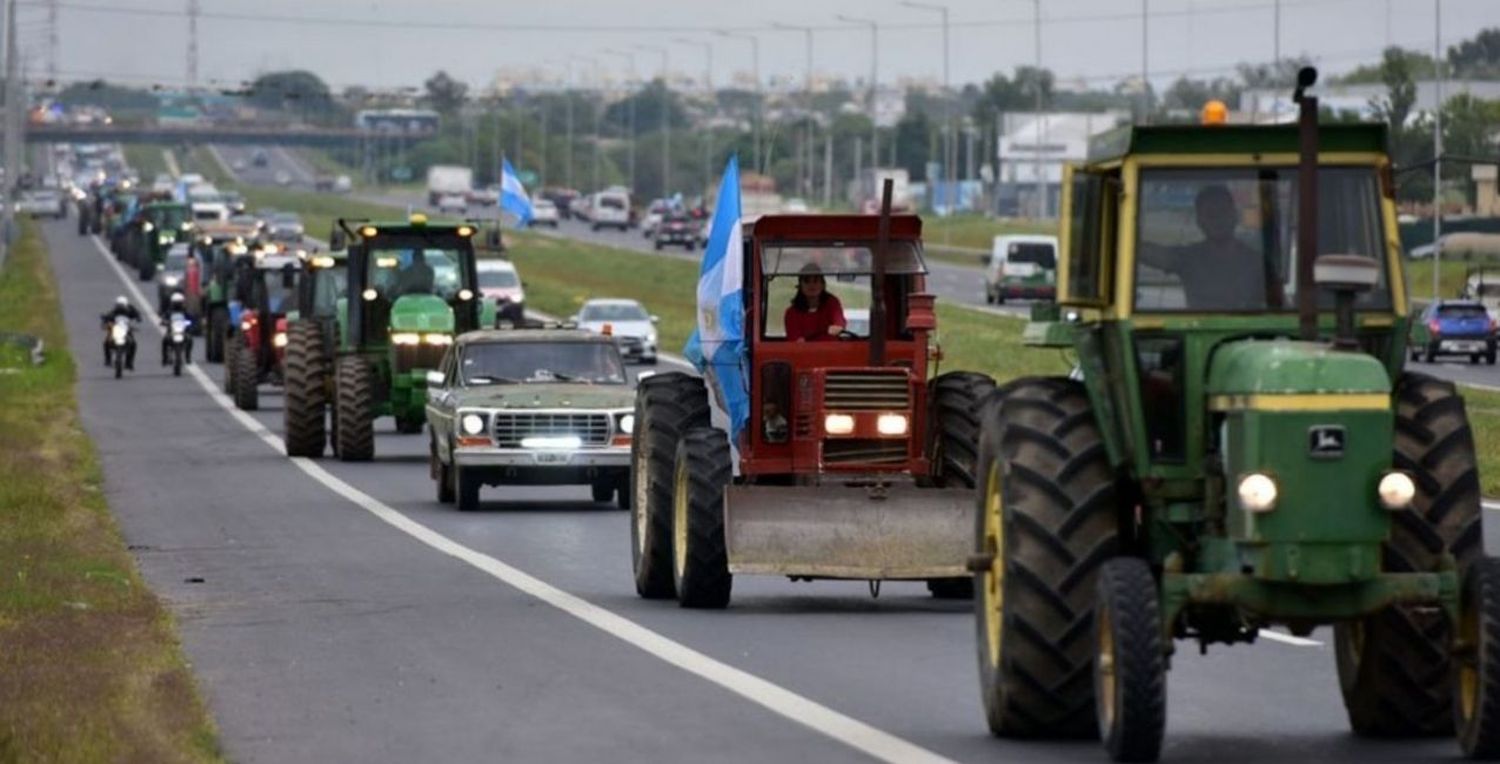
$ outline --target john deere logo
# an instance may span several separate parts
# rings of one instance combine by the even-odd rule
[[[1309,430],[1309,455],[1315,458],[1339,458],[1344,455],[1346,439],[1345,427],[1333,425],[1312,426]]]

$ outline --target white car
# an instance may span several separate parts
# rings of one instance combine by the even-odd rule
[[[643,237],[649,239],[653,237],[656,231],[668,209],[668,202],[663,199],[658,199],[651,202],[641,220],[640,225]]]
[[[462,216],[467,215],[468,205],[468,201],[463,195],[457,194],[444,194],[439,197],[437,201],[436,208],[440,214],[454,214]]]
[[[583,330],[613,336],[620,351],[628,359],[634,359],[649,364],[657,363],[658,352],[657,316],[649,314],[639,302],[627,299],[596,299],[587,301],[572,319]]]
[[[597,231],[605,227],[614,227],[621,231],[628,230],[630,223],[630,199],[627,193],[612,191],[605,191],[593,194],[587,207],[587,217],[593,230]]]
[[[60,191],[53,189],[38,189],[21,192],[15,208],[15,212],[37,217],[62,218],[66,216],[63,196]]]
[[[534,199],[532,207],[533,213],[530,225],[546,225],[556,229],[559,224],[559,210],[552,201],[544,199]]]
[[[292,180],[290,173],[285,170],[277,170],[274,176],[275,183],[282,186],[287,186],[291,184]]]
[[[476,262],[479,291],[486,300],[495,300],[497,307],[497,320],[519,324],[524,315],[524,288],[514,264],[508,260],[495,258],[480,258]]]

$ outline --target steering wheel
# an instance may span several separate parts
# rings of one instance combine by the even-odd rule
[[[861,339],[861,337],[845,328],[840,331],[836,336],[837,339],[841,341],[856,340]]]

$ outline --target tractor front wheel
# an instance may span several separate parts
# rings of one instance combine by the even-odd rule
[[[256,350],[246,346],[240,346],[234,355],[232,366],[235,370],[233,377],[231,392],[237,409],[247,411],[258,410],[258,389],[259,365]]]
[[[951,372],[937,377],[931,383],[932,414],[929,418],[935,460],[939,471],[937,477],[940,486],[974,488],[982,404],[995,388],[994,380],[985,375],[971,372]],[[926,587],[935,599],[969,599],[973,594],[972,578],[931,579]]]
[[[1397,380],[1394,466],[1412,476],[1418,490],[1409,510],[1393,513],[1390,535],[1383,549],[1383,569],[1395,572],[1439,571],[1444,553],[1452,553],[1462,577],[1481,556],[1481,506],[1475,447],[1463,402],[1453,384],[1423,374],[1405,373]],[[1451,656],[1449,650],[1451,627],[1446,618],[1429,608],[1392,607],[1360,620],[1335,626],[1335,654],[1343,698],[1353,731],[1362,736],[1381,737],[1449,734],[1453,727]]]
[[[1473,564],[1465,581],[1458,633],[1458,654],[1454,661],[1455,719],[1459,742],[1464,755],[1472,759],[1489,760],[1500,758],[1500,559],[1484,558]]]
[[[976,559],[988,562],[974,576],[977,641],[982,697],[990,730],[999,736],[1092,737],[1098,734],[1092,673],[1096,654],[1092,626],[1099,603],[1097,582],[1104,564],[1120,552],[1121,510],[1116,501],[1116,475],[1108,461],[1099,430],[1083,384],[1063,378],[1026,378],[1010,383],[985,406],[979,458],[976,524]]]
[[[1114,762],[1154,762],[1158,759],[1165,728],[1166,682],[1161,620],[1156,581],[1145,561],[1135,558],[1117,558],[1106,561],[1099,573],[1097,594],[1099,601],[1094,624],[1095,643],[1094,684],[1097,720],[1106,748]]]
[[[239,371],[238,356],[241,350],[240,344],[232,339],[225,346],[221,382],[221,386],[224,393],[232,395],[235,389],[235,378]]]
[[[638,596],[649,599],[671,598],[675,594],[672,554],[673,485],[677,443],[688,429],[709,426],[709,404],[704,380],[679,372],[651,376],[638,384],[634,412],[636,425],[631,447],[631,465],[627,488],[630,492],[632,564]]]
[[[327,386],[328,364],[324,354],[320,326],[310,322],[296,321],[289,326],[284,366],[284,417],[285,445],[288,456],[321,457],[326,444],[325,419],[327,404]]]
[[[673,579],[679,603],[685,608],[722,609],[728,605],[732,586],[732,577],[728,568],[727,544],[724,513],[724,491],[733,475],[727,436],[721,431],[710,428],[695,428],[688,431],[679,442],[675,456],[672,535]]]
[[[336,431],[338,458],[343,461],[367,461],[373,458],[374,452],[373,420],[374,416],[374,371],[365,359],[355,356],[340,358],[336,367],[336,401],[338,427]]]
[[[221,307],[215,307],[210,310],[206,327],[205,358],[212,363],[220,363],[224,362],[225,344],[225,338],[227,330],[228,316],[227,311]]]
[[[455,503],[455,490],[452,472],[453,468],[442,461],[438,454],[435,437],[430,444],[430,475],[436,485],[436,498],[439,503],[446,504]]]

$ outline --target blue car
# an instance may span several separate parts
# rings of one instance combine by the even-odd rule
[[[1491,365],[1496,363],[1496,323],[1481,303],[1470,300],[1440,300],[1428,306],[1412,324],[1409,337],[1409,352],[1412,361],[1423,360],[1430,363],[1440,356],[1467,356],[1472,364],[1482,360]]]

